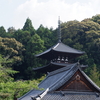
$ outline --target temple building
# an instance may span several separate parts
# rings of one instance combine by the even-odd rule
[[[46,59],[46,60],[50,61],[50,63],[42,67],[34,68],[34,70],[38,72],[47,73],[47,75],[45,79],[38,85],[39,88],[43,88],[43,90],[32,90],[27,93],[23,96],[18,99],[19,100],[100,100],[100,88],[84,73],[83,69],[87,67],[87,65],[82,65],[78,62],[74,63],[71,63],[71,60],[84,54],[85,52],[72,48],[62,43],[61,40],[60,19],[58,22],[59,38],[57,44],[56,44],[47,50],[41,53],[36,55],[36,57],[38,57],[42,59]]]

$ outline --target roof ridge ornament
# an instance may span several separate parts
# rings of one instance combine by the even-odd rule
[[[58,42],[61,42],[61,26],[60,23],[61,25],[60,17],[59,15],[58,24]]]

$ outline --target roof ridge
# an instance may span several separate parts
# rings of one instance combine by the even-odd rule
[[[51,48],[51,49],[55,49],[60,43],[58,41],[58,43]]]

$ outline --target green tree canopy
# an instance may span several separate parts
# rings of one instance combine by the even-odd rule
[[[0,82],[5,82],[12,81],[14,79],[10,76],[13,75],[16,73],[18,72],[11,69],[11,68],[7,66],[9,63],[12,63],[12,60],[10,59],[3,58],[1,54],[0,57]]]
[[[27,18],[24,26],[23,27],[23,31],[28,31],[32,34],[36,33],[35,32],[35,30],[32,24],[32,21],[28,18]]]
[[[10,59],[13,61],[13,64],[17,62],[21,62],[23,57],[22,55],[22,51],[24,51],[24,47],[23,47],[22,43],[21,43],[17,41],[15,40],[17,39],[11,38],[4,38],[0,37],[0,54],[2,54],[5,58]]]
[[[6,31],[2,25],[0,28],[0,37],[5,37],[6,35]]]
[[[53,45],[54,45],[55,40],[57,43],[57,32],[55,35],[55,31],[51,30],[53,29],[48,29],[46,26],[46,29],[43,25],[39,25],[41,26],[37,29],[36,33],[40,36],[43,41],[44,39],[44,45],[46,48],[46,49],[52,46]]]
[[[100,14],[98,14],[94,16],[90,19],[93,21],[100,24]]]
[[[100,86],[100,73],[97,69],[96,65],[94,64],[92,69],[90,71],[90,75],[89,75],[92,80],[99,86]]]

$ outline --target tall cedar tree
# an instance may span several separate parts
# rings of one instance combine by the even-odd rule
[[[32,21],[28,18],[27,17],[25,24],[26,25],[24,25],[22,30],[24,31],[28,31],[32,34],[36,33],[35,32],[35,30],[32,24]]]

